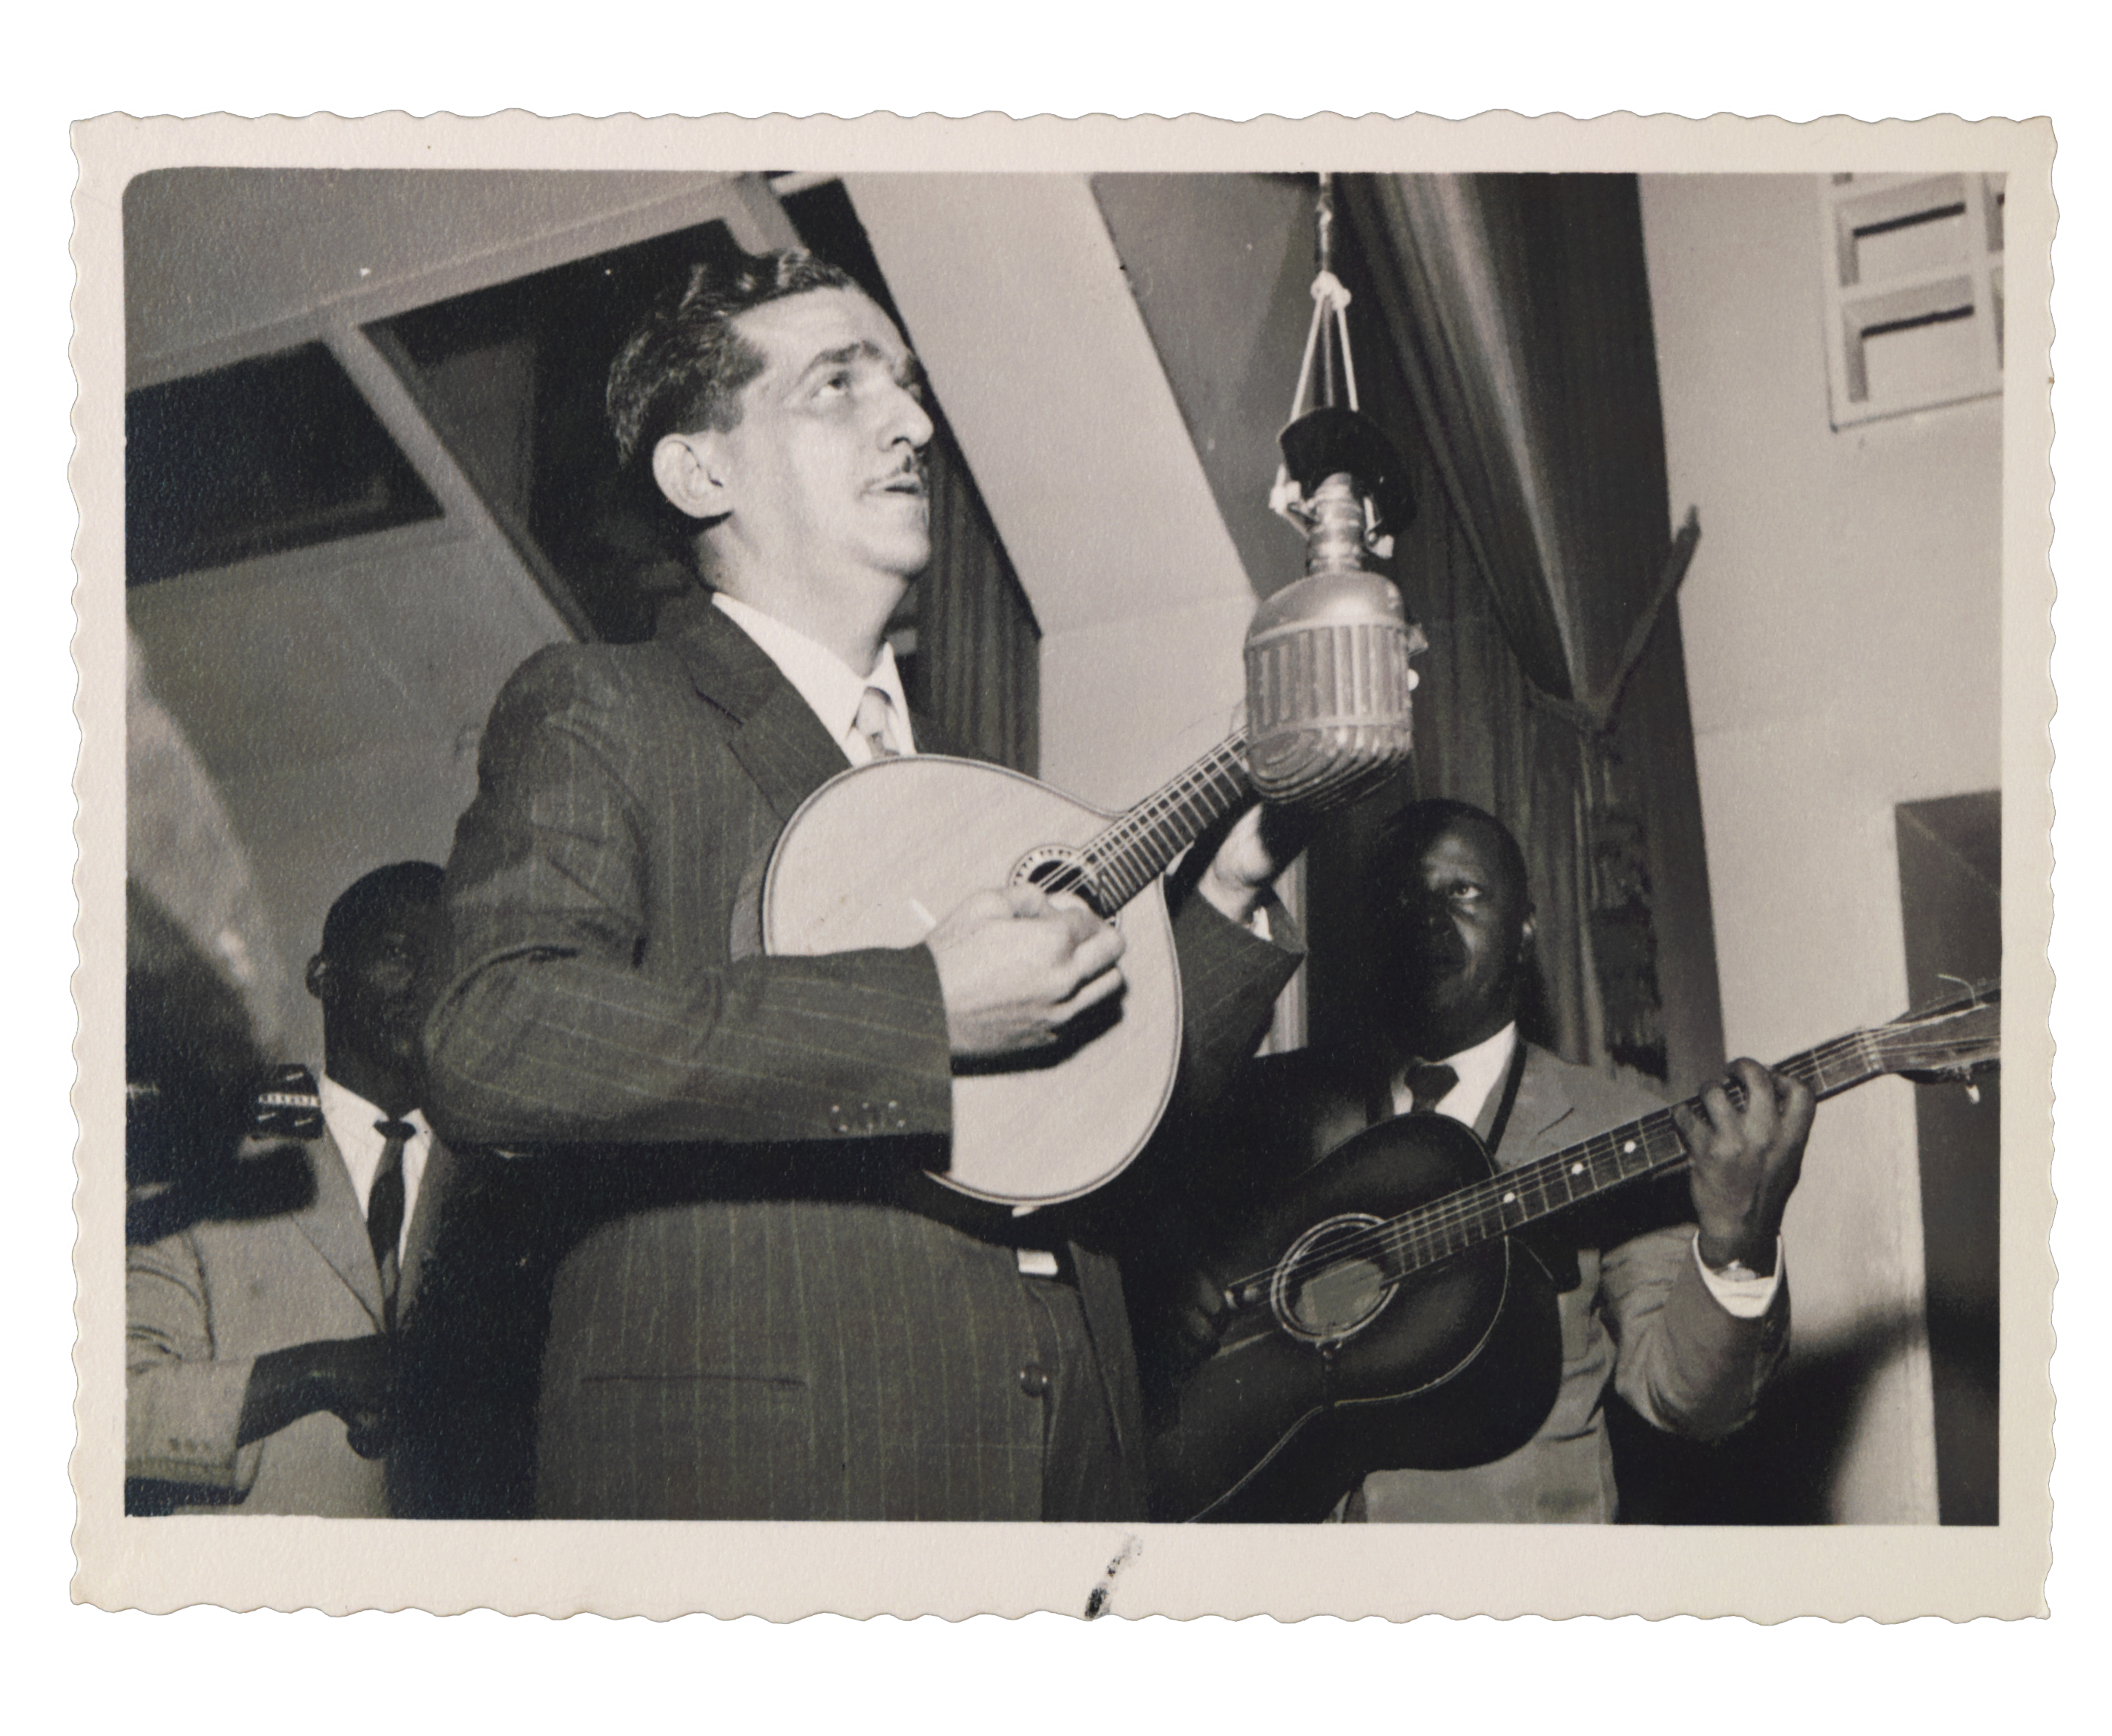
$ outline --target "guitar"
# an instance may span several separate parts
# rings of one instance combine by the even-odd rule
[[[1179,1380],[1151,1447],[1154,1505],[1168,1518],[1248,1521],[1317,1521],[1369,1471],[1392,1468],[1447,1469],[1492,1461],[1530,1440],[1552,1407],[1561,1374],[1561,1350],[1554,1282],[1514,1233],[1632,1182],[1682,1169],[1687,1155],[1668,1108],[1518,1168],[1499,1171],[1472,1130],[1441,1115],[1402,1116],[1357,1133],[1295,1176],[1203,1262],[1213,1274],[1224,1273],[1217,1342],[1206,1360]],[[1882,1075],[1963,1080],[1999,1059],[1999,986],[1989,982],[1937,1006],[1828,1042],[1782,1063],[1775,1071],[1805,1082],[1821,1100]]]
[[[1010,883],[1075,892],[1122,930],[1125,991],[1075,1022],[1062,1042],[1001,1065],[955,1072],[950,1165],[934,1178],[975,1198],[1025,1210],[1082,1196],[1122,1172],[1150,1138],[1170,1098],[1180,1058],[1182,1018],[1179,971],[1159,875],[1202,832],[1249,799],[1243,731],[1228,738],[1143,802],[1117,816],[1005,768],[944,755],[883,759],[840,774],[813,793],[786,823],[767,868],[762,889],[762,944],[769,954],[807,955],[916,945],[969,895]]]

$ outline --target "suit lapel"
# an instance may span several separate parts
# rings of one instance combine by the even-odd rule
[[[315,1183],[313,1198],[293,1217],[295,1223],[369,1313],[378,1331],[385,1328],[385,1317],[379,1278],[366,1230],[347,1168],[334,1139],[326,1132],[306,1146]]]
[[[730,745],[781,819],[787,820],[814,790],[849,768],[849,763],[803,697],[779,676],[780,690],[745,721]]]
[[[711,602],[709,593],[697,590],[663,604],[658,636],[679,657],[700,697],[736,721],[730,746],[781,820],[787,819],[817,787],[849,768],[848,759],[815,713],[765,652]]]
[[[1582,1137],[1585,1130],[1575,1130],[1566,1125],[1575,1114],[1575,1105],[1543,1050],[1529,1044],[1518,1091],[1498,1155],[1499,1166],[1506,1169],[1554,1152],[1571,1137]]]

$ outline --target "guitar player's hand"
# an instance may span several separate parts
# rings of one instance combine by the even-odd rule
[[[1744,1106],[1734,1105],[1721,1083],[1710,1084],[1700,1094],[1703,1114],[1682,1105],[1673,1114],[1691,1159],[1690,1187],[1700,1233],[1700,1252],[1704,1263],[1718,1270],[1737,1262],[1761,1277],[1773,1274],[1782,1214],[1798,1178],[1815,1102],[1806,1086],[1741,1059],[1731,1066],[1746,1092]]]
[[[1192,1368],[1208,1360],[1216,1348],[1228,1313],[1223,1287],[1210,1274],[1197,1266],[1182,1269],[1163,1296],[1157,1299],[1159,1339],[1180,1368]]]
[[[1052,897],[1035,887],[1017,886],[972,896],[941,922],[925,940],[937,964],[952,1053],[959,1059],[997,1058],[1054,1043],[1070,1020],[1118,991],[1123,982],[1117,964],[1125,946],[1121,935],[1074,895],[1060,893]]]

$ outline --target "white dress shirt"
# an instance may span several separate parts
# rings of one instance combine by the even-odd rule
[[[884,644],[872,672],[861,677],[837,655],[794,628],[725,592],[716,592],[712,602],[765,652],[828,729],[852,765],[867,764],[874,757],[869,743],[856,725],[856,713],[866,689],[878,688],[890,700],[889,733],[896,749],[904,756],[916,754],[906,697],[891,645]]]
[[[1435,1111],[1473,1128],[1491,1095],[1504,1079],[1518,1041],[1514,1022],[1472,1048],[1441,1059],[1458,1073],[1458,1082],[1435,1106]],[[1774,1298],[1783,1269],[1782,1250],[1778,1237],[1774,1273],[1766,1277],[1732,1278],[1714,1272],[1700,1256],[1698,1230],[1691,1244],[1696,1266],[1709,1290],[1731,1315],[1751,1319],[1764,1314]],[[1404,1070],[1391,1082],[1395,1114],[1409,1114],[1414,1100]]]
[[[1454,1086],[1435,1107],[1436,1111],[1472,1128],[1477,1123],[1489,1097],[1502,1080],[1512,1057],[1517,1037],[1514,1022],[1471,1048],[1445,1059],[1441,1064],[1453,1068],[1459,1078]],[[1413,1096],[1405,1081],[1405,1069],[1391,1082],[1395,1114],[1406,1114],[1413,1108]]]
[[[366,1214],[372,1187],[386,1141],[376,1123],[391,1119],[400,1119],[417,1130],[405,1143],[403,1160],[404,1209],[398,1235],[398,1257],[403,1258],[419,1191],[431,1145],[432,1133],[421,1110],[414,1109],[402,1118],[390,1118],[376,1106],[325,1074],[320,1081],[319,1095],[324,1119],[346,1165],[362,1217]]]

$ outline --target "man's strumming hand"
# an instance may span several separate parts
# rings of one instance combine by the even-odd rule
[[[937,965],[952,1053],[960,1059],[990,1058],[1031,1050],[1053,1043],[1072,1018],[1119,991],[1123,981],[1116,964],[1125,948],[1122,936],[1073,894],[1048,895],[1032,886],[1013,886],[970,897],[936,927],[925,941]]]

